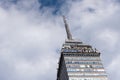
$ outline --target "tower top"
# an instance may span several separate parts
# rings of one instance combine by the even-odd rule
[[[70,40],[72,40],[72,36],[70,32],[69,27],[66,20],[65,16],[63,16],[63,20],[64,22],[67,35],[67,39]]]

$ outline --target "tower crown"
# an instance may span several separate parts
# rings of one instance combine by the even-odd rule
[[[72,39],[72,36],[69,29],[68,25],[64,16],[63,17],[64,22],[67,35],[67,39],[63,45],[61,51],[61,55],[60,57],[58,70],[57,75],[57,80],[108,80],[107,75],[102,64],[100,57],[100,52],[99,52],[95,49],[93,49],[91,45],[85,44],[80,41],[75,41],[77,40]]]

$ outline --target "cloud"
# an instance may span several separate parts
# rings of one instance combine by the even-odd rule
[[[56,54],[56,50],[60,47],[62,43],[61,43],[64,39],[63,37],[65,36],[63,31],[64,31],[59,22],[63,23],[59,19],[57,23],[56,20],[58,18],[51,15],[52,14],[48,15],[48,13],[44,14],[41,14],[43,13],[30,8],[32,7],[31,4],[35,4],[34,2],[30,2],[27,4],[23,1],[22,1],[15,5],[13,5],[8,9],[7,9],[3,7],[0,8],[0,16],[1,14],[0,21],[0,39],[1,37],[0,44],[1,44],[0,49],[0,67],[1,72],[0,74],[1,78],[0,79],[3,80],[9,80],[7,79],[14,80],[48,80],[48,79],[52,80],[56,78],[56,71],[58,58],[59,54]],[[45,76],[48,75],[47,77]]]
[[[53,14],[54,8],[55,7],[45,7],[41,9],[40,10],[40,6],[43,4],[35,0],[19,0],[15,2],[13,1],[6,0],[4,1],[0,1],[0,67],[0,79],[3,80],[49,80],[47,79],[52,80],[56,79],[57,72],[56,69],[58,64],[57,63],[59,59],[61,46],[64,42],[66,34],[63,25],[64,27],[62,19],[60,14],[63,14],[67,16],[68,22],[70,26],[71,31],[73,34],[74,38],[77,38],[81,40],[86,44],[90,44],[94,47],[98,48],[98,50],[100,50],[103,62],[104,62],[105,66],[110,77],[110,79],[118,80],[119,78],[119,71],[115,66],[119,65],[119,54],[120,50],[117,49],[120,48],[119,40],[120,40],[119,36],[120,32],[120,22],[119,24],[120,18],[120,7],[118,3],[115,2],[117,1],[111,0],[102,0],[98,1],[94,0],[89,1],[87,0],[70,0],[63,3],[59,10],[57,12],[58,14]],[[116,72],[115,76],[112,72]],[[115,57],[118,56],[117,58]]]
[[[120,62],[120,55],[119,55],[115,58],[114,58],[108,67],[108,71],[110,75],[113,75],[108,77],[113,78],[111,77],[115,76],[114,79],[117,80],[119,79],[119,76],[120,72],[116,70],[118,70],[120,66],[119,60]]]

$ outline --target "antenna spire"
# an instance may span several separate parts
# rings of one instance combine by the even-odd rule
[[[67,35],[68,40],[72,40],[72,36],[70,32],[69,27],[66,20],[65,16],[63,16],[63,20],[64,22]]]

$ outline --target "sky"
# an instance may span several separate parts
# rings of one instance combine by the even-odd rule
[[[57,70],[60,53],[61,48],[66,39],[66,34],[62,17],[62,15],[65,15],[71,31],[73,38],[81,41],[86,44],[89,44],[93,46],[93,48],[97,48],[101,53],[101,58],[108,76],[109,80],[119,80],[120,78],[120,70],[119,72],[120,64],[120,42],[119,44],[120,38],[120,0],[0,0],[0,80],[55,80],[57,75]]]

